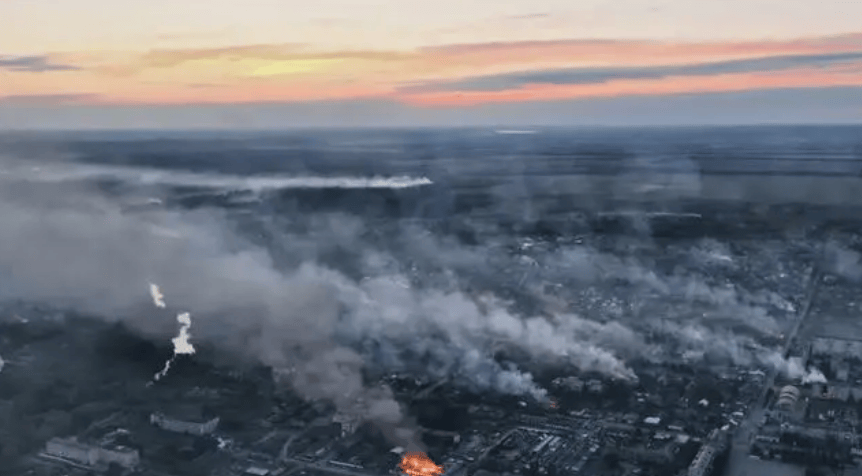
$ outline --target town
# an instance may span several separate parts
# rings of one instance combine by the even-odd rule
[[[667,283],[685,275],[685,286],[663,291],[657,284],[634,287],[622,273],[608,272],[600,286],[582,286],[566,281],[564,264],[544,265],[542,257],[554,253],[553,245],[532,241],[519,244],[524,269],[508,271],[513,282],[532,292],[530,304],[540,314],[564,307],[598,323],[610,318],[637,331],[658,353],[643,352],[627,360],[638,379],[628,380],[589,370],[551,368],[530,370],[548,391],[548,399],[471,390],[457,380],[379,370],[366,372],[368,378],[388,387],[414,420],[426,454],[449,476],[530,475],[587,475],[594,476],[845,475],[858,474],[862,453],[862,373],[858,365],[862,347],[862,326],[855,319],[862,301],[857,285],[830,265],[828,247],[838,243],[848,250],[859,246],[853,234],[835,234],[824,240],[697,242],[697,246],[669,245],[656,250],[636,249],[628,251]],[[168,376],[153,385],[146,384],[169,353],[168,347],[141,337],[122,325],[22,303],[8,303],[2,310],[0,393],[0,459],[0,474],[69,476],[95,474],[173,476],[203,474],[220,475],[283,476],[396,474],[409,449],[395,445],[374,423],[340,413],[330,401],[308,401],[278,384],[271,368],[251,362],[229,362],[204,343],[196,356],[180,356]],[[705,340],[679,338],[695,331],[714,332]],[[595,250],[619,245],[593,242]],[[721,334],[715,329],[734,329],[735,334]]]

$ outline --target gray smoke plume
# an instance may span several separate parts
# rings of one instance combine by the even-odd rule
[[[153,318],[152,303],[161,306],[165,292],[172,307],[194,313],[195,340],[216,343],[224,350],[273,366],[277,377],[306,398],[332,400],[341,413],[372,421],[400,446],[415,448],[418,442],[389,388],[364,383],[365,357],[355,344],[374,338],[385,349],[398,349],[381,359],[395,369],[407,367],[405,350],[426,363],[421,371],[432,377],[461,381],[475,388],[546,399],[546,393],[529,374],[494,358],[494,348],[517,348],[538,359],[563,362],[626,380],[637,378],[614,350],[633,338],[621,326],[593,324],[573,316],[560,315],[555,322],[543,316],[525,317],[513,313],[499,299],[459,290],[458,279],[444,273],[438,284],[425,289],[413,285],[395,258],[382,251],[363,252],[363,223],[317,216],[305,222],[305,232],[282,232],[276,239],[289,265],[276,266],[271,251],[234,234],[225,215],[209,209],[195,212],[159,209],[131,212],[80,182],[52,181],[49,185],[32,179],[32,170],[23,176],[11,170],[0,178],[0,272],[4,279],[0,299],[20,299],[48,303],[123,322],[156,339],[169,339],[176,333],[176,320]],[[467,249],[409,228],[403,231],[404,246],[418,260],[433,261],[438,269],[462,270],[488,263],[488,251]],[[322,263],[329,250],[351,245],[368,277],[359,280]],[[148,297],[144,291],[152,280],[162,288]]]
[[[826,244],[825,249],[826,262],[825,267],[826,271],[830,272],[836,275],[852,281],[858,281],[862,280],[862,255],[856,251],[850,249],[835,241],[832,241]]]
[[[280,216],[260,227],[273,237],[268,244],[254,244],[234,231],[226,214],[209,209],[194,212],[159,209],[132,212],[79,182],[54,180],[47,185],[13,169],[0,177],[0,277],[0,297],[55,303],[123,322],[157,339],[168,339],[176,333],[176,319],[155,319],[145,288],[152,281],[160,285],[172,307],[193,313],[195,340],[218,343],[222,349],[272,366],[279,379],[306,398],[332,400],[342,413],[371,420],[399,445],[411,448],[417,442],[390,388],[365,384],[363,371],[370,362],[385,369],[415,371],[425,377],[462,382],[475,388],[545,399],[547,394],[529,373],[496,357],[497,350],[515,350],[537,363],[553,362],[631,382],[638,380],[629,362],[634,359],[672,359],[671,354],[645,339],[646,331],[668,336],[688,355],[708,355],[745,365],[784,365],[750,337],[712,331],[704,324],[711,319],[733,319],[765,334],[776,331],[775,319],[761,305],[773,298],[748,296],[745,292],[691,276],[661,274],[640,258],[600,252],[588,244],[568,245],[539,256],[508,257],[498,242],[466,247],[414,227],[402,227],[390,238],[410,260],[393,251],[372,248],[368,235],[375,226],[342,215]],[[543,303],[543,310],[520,311],[493,291],[466,286],[464,276],[492,277],[509,269],[524,286],[518,291]],[[721,310],[677,322],[662,320],[670,308],[650,308],[656,303],[677,302]],[[633,318],[625,323],[591,318],[574,307],[573,301],[612,310],[614,316]],[[529,287],[522,278],[528,270],[531,282],[557,284],[568,295],[555,300],[540,285]],[[725,263],[729,251],[712,243],[701,261]],[[608,297],[608,284],[629,286],[612,301]],[[422,264],[433,272],[416,271],[411,262]],[[350,256],[334,253],[348,249]]]
[[[679,347],[678,351],[685,361],[698,361],[708,358],[718,359],[740,366],[757,366],[776,370],[779,374],[792,379],[818,379],[816,369],[806,371],[800,359],[796,357],[784,358],[779,350],[762,346],[750,337],[737,335],[730,332],[715,331],[694,323],[682,323],[664,320],[653,324],[653,330],[672,337]]]
[[[385,389],[366,388],[362,380],[362,357],[332,340],[342,311],[339,288],[356,287],[338,273],[310,263],[285,272],[277,271],[266,251],[247,244],[229,232],[221,216],[213,212],[187,213],[160,211],[133,214],[79,184],[62,183],[46,186],[24,180],[10,172],[0,179],[0,270],[4,284],[0,298],[45,302],[124,322],[155,337],[164,338],[175,333],[175,322],[156,319],[146,309],[149,298],[143,291],[151,279],[160,284],[174,307],[193,311],[198,317],[194,330],[199,341],[218,342],[224,349],[272,365],[298,393],[309,399],[329,399],[345,413],[364,412],[358,417],[378,423],[397,444],[412,448],[418,445],[402,415],[400,406]]]

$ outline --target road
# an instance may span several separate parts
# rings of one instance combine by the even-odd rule
[[[769,389],[773,388],[778,372],[778,368],[773,368],[769,372],[757,401],[748,414],[747,418],[741,422],[732,440],[730,459],[725,471],[725,476],[743,476],[747,473],[743,469],[748,458],[749,449],[752,441],[757,431],[758,425],[766,412],[767,397]],[[804,322],[809,314],[817,293],[823,275],[820,265],[822,252],[817,252],[818,259],[813,266],[808,278],[808,287],[794,325],[785,340],[782,350],[782,356],[786,359]]]
[[[282,458],[282,462],[295,465],[293,469],[283,473],[284,476],[297,473],[299,471],[311,469],[312,470],[345,476],[378,476],[380,475],[358,469],[352,469],[347,467],[343,467],[317,462],[308,462],[290,457]]]

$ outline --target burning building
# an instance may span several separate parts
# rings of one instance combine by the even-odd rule
[[[425,453],[417,452],[405,454],[400,463],[399,468],[404,475],[411,476],[441,476],[443,473],[443,468],[432,461]]]

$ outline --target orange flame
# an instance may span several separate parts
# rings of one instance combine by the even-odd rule
[[[399,465],[399,469],[408,476],[439,476],[443,474],[443,467],[435,464],[425,453],[417,452],[407,453],[402,459]]]
[[[559,408],[558,407],[558,403],[556,399],[552,398],[550,398],[549,403],[549,407],[553,409]]]

